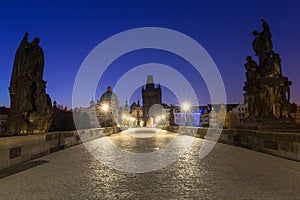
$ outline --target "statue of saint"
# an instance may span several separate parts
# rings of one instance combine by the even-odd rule
[[[270,31],[270,29],[268,25],[264,19],[261,19],[263,28],[263,31],[259,33],[257,30],[253,31],[253,36],[254,34],[255,38],[252,44],[252,46],[256,54],[259,58],[259,65],[263,64],[266,61],[268,53],[271,53],[271,51],[273,48],[272,40],[271,39],[272,35]]]
[[[24,70],[24,66],[27,58],[26,57],[26,52],[30,45],[29,41],[28,43],[28,38],[29,34],[30,33],[26,32],[16,52],[16,53],[14,61],[13,72],[11,78],[11,84],[15,84],[21,77],[23,74]]]
[[[290,108],[289,110],[290,104],[290,85],[292,84],[291,81],[286,81],[285,83],[281,84],[281,87],[279,89],[277,98],[279,102],[280,106],[280,117],[289,118],[290,114]]]
[[[46,92],[46,83],[43,79],[44,63],[44,54],[43,49],[39,46],[40,38],[35,38],[31,43],[27,41],[29,34],[26,32],[16,52],[10,86],[9,88],[11,100],[11,107],[7,123],[6,125],[7,133],[11,134],[40,133],[47,131],[51,122],[52,106],[50,97]]]
[[[246,75],[247,81],[252,81],[254,79],[256,70],[257,70],[257,63],[253,60],[251,56],[248,56],[246,57],[247,63],[244,64],[245,68],[247,71]]]
[[[282,76],[281,61],[280,55],[279,54],[274,52],[274,51],[271,52],[272,58],[273,74],[275,76]]]
[[[31,66],[33,66],[33,69],[31,69],[32,77],[34,77],[35,81],[41,82],[43,80],[44,64],[44,54],[43,50],[39,45],[40,39],[36,37],[31,43],[30,54],[30,56],[29,61]]]
[[[263,29],[262,32],[253,31],[254,38],[252,45],[256,55],[259,59],[259,63],[256,63],[251,56],[246,56],[247,63],[243,64],[246,70],[246,76],[247,80],[243,88],[246,92],[245,96],[247,97],[248,103],[249,121],[255,122],[259,121],[264,122],[280,119],[285,119],[290,118],[290,87],[292,83],[288,78],[282,76],[281,59],[279,54],[273,51],[272,36],[269,26],[264,19],[261,19]]]

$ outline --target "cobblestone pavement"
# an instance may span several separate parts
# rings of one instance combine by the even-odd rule
[[[60,199],[300,199],[300,163],[237,147],[221,144],[217,144],[211,153],[203,159],[198,158],[199,149],[203,143],[203,139],[195,139],[189,150],[176,161],[160,170],[144,173],[126,173],[112,168],[95,159],[86,149],[84,145],[79,145],[42,157],[24,164],[18,168],[0,175],[0,199],[6,200],[14,199],[23,200]],[[157,148],[161,148],[172,140],[176,134],[165,132],[150,138],[134,138],[122,133],[107,137],[114,143],[127,151],[138,152],[153,151]],[[89,142],[95,144],[102,139]]]

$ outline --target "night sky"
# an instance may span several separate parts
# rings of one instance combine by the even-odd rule
[[[244,67],[245,57],[249,55],[255,56],[251,46],[253,41],[252,30],[262,31],[260,19],[262,16],[267,21],[271,28],[274,50],[281,55],[283,75],[288,77],[294,83],[291,87],[291,101],[300,104],[300,77],[299,55],[300,49],[300,1],[264,1],[258,0],[244,1],[140,1],[53,1],[0,1],[0,23],[1,27],[0,50],[0,106],[9,106],[9,94],[8,90],[15,52],[26,30],[30,33],[30,42],[35,37],[39,37],[45,54],[45,67],[44,78],[47,82],[47,93],[60,104],[72,106],[72,89],[77,72],[85,58],[97,45],[106,39],[120,32],[139,27],[162,27],[172,29],[186,34],[202,45],[210,55],[216,64],[222,76],[226,90],[228,103],[238,103],[243,102],[243,86],[245,79],[245,71]],[[124,55],[113,63],[102,78],[96,93],[94,98],[99,98],[99,95],[105,91],[108,85],[114,85],[120,76],[135,66],[147,63],[162,63],[180,69],[186,69],[189,65],[173,54],[157,50],[141,50]],[[210,104],[203,81],[194,78],[192,70],[181,70],[186,78],[190,79],[199,99],[200,104]],[[167,103],[173,103],[172,97],[164,97]],[[135,100],[140,97],[128,97],[128,99]],[[144,78],[146,82],[147,73]]]

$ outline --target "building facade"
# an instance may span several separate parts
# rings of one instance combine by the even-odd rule
[[[179,125],[180,126],[188,126],[199,127],[201,122],[201,114],[198,106],[194,106],[187,112],[182,111],[180,107],[176,108],[174,114],[175,124]]]
[[[245,104],[238,104],[235,108],[234,107],[230,113],[230,127],[228,128],[237,128],[241,126],[244,123],[248,116],[248,105],[247,103]]]
[[[225,128],[230,128],[232,123],[231,121],[235,122],[237,120],[232,120],[232,116],[231,113],[233,109],[239,105],[240,104],[218,104],[212,105],[210,104],[206,106],[200,106],[200,110],[201,114],[200,119],[200,123],[202,127],[206,127]]]
[[[78,129],[95,128],[101,127],[99,125],[99,121],[97,117],[97,114],[96,105],[95,101],[91,100],[90,102],[90,106],[86,108],[81,107],[79,108],[75,108],[74,111],[74,115],[76,119],[76,125]]]
[[[218,117],[217,113],[218,114],[214,108],[212,108],[209,114],[209,127],[213,128],[217,128],[218,126]]]
[[[138,103],[134,102],[132,103],[130,107],[130,115],[134,120],[134,125],[138,126],[142,126],[144,125],[143,116],[143,110],[141,106],[139,101],[136,102]]]
[[[143,121],[145,122],[149,121],[147,120],[152,116],[149,116],[149,111],[151,107],[152,106],[156,104],[162,105],[162,95],[161,88],[160,84],[155,85],[154,82],[153,76],[152,75],[148,75],[147,79],[146,86],[143,86],[142,90],[143,108],[142,107],[143,115]],[[145,123],[144,123],[145,125],[147,124]]]
[[[200,126],[203,127],[208,127],[209,125],[209,111],[210,111],[208,106],[201,106],[200,111],[201,112],[200,119]]]
[[[102,94],[96,106],[97,114],[100,124],[101,127],[108,126],[115,126],[119,124],[119,101],[117,95],[113,92],[111,87],[109,85],[106,92]]]

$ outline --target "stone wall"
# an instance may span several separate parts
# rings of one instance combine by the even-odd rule
[[[221,134],[218,140],[218,142],[246,148],[257,151],[266,153],[285,158],[293,160],[300,161],[300,132],[272,132],[252,130],[240,129],[223,129]],[[211,139],[206,136],[207,128],[180,127],[168,127],[167,130],[174,132],[180,132],[180,133],[204,139]]]
[[[9,137],[4,137],[0,138],[0,170],[33,159],[46,155],[53,152],[79,144],[105,136],[114,133],[119,132],[118,128],[109,127],[105,130],[104,128],[100,128],[83,130],[74,131],[58,132],[52,132],[44,134],[34,135],[15,136]]]

